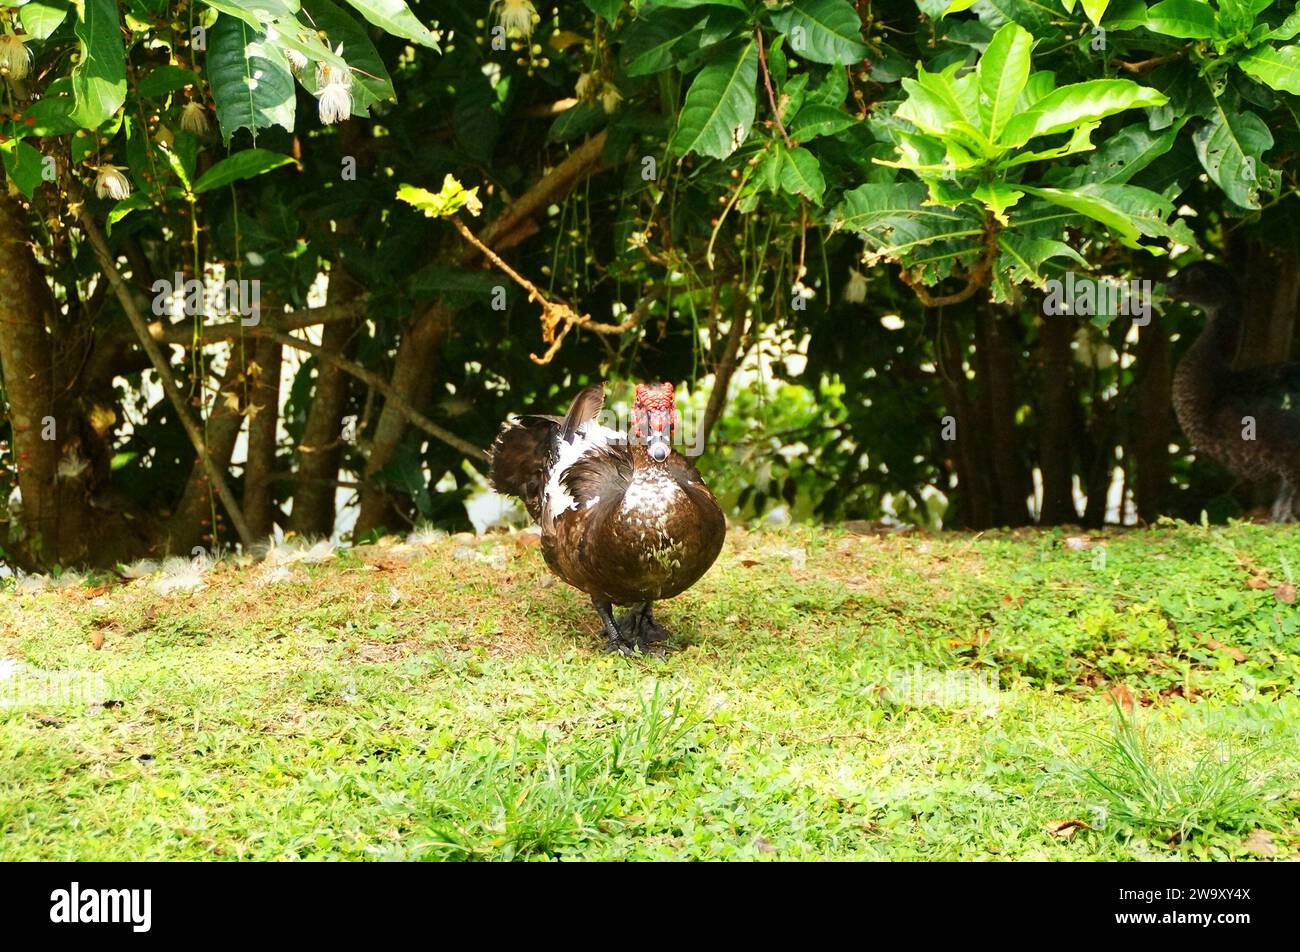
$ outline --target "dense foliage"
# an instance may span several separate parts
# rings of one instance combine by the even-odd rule
[[[508,411],[559,408],[587,379],[638,377],[685,382],[695,427],[714,437],[706,468],[738,515],[759,515],[778,503],[816,518],[898,518],[960,526],[1066,522],[1122,519],[1235,514],[1259,499],[1180,443],[1169,408],[1170,369],[1200,321],[1190,313],[1131,314],[1118,297],[1085,313],[1048,313],[1053,281],[1066,275],[1161,283],[1179,263],[1208,253],[1243,276],[1248,318],[1240,362],[1280,361],[1291,351],[1299,281],[1295,244],[1300,15],[1293,4],[1250,0],[978,0],[682,0],[531,3],[526,0],[201,0],[35,0],[7,8],[0,40],[6,197],[0,199],[0,359],[7,411],[8,558],[22,565],[112,561],[286,532],[332,532],[339,487],[357,493],[356,537],[423,519],[459,527],[495,426]]]

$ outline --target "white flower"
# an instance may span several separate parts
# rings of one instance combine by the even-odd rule
[[[96,172],[95,187],[96,195],[100,198],[110,198],[116,201],[122,200],[128,197],[132,190],[130,182],[122,172],[121,167],[109,164],[97,166]]]
[[[866,299],[868,283],[864,274],[850,267],[848,281],[844,289],[843,296],[845,302],[852,304],[862,304]]]
[[[340,83],[329,83],[318,91],[318,105],[319,117],[322,124],[327,125],[342,121],[350,116],[352,112],[352,97],[349,88]]]
[[[72,447],[60,458],[57,468],[57,477],[64,479],[78,479],[89,467],[89,463],[81,457],[76,447]]]
[[[6,34],[0,34],[0,75],[4,75],[13,80],[23,80],[30,72],[33,60],[31,52],[24,44],[29,37]]]
[[[295,49],[285,49],[284,54],[292,71],[296,74],[301,73],[307,66],[309,61],[306,55]]]
[[[578,77],[575,86],[575,95],[579,100],[587,102],[594,101],[598,96],[603,85],[603,81],[597,73],[585,72]]]
[[[534,24],[540,20],[532,3],[528,0],[493,0],[491,10],[498,23],[508,34],[513,33],[526,37],[531,35]]]
[[[317,63],[316,76],[319,118],[322,124],[328,125],[344,120],[352,114],[352,96],[350,90],[353,80],[350,70],[332,66],[326,62]],[[338,55],[342,55],[342,44],[335,50]]]
[[[616,110],[618,105],[622,100],[621,92],[612,84],[606,83],[601,93],[600,97],[602,106],[605,113],[611,114]]]
[[[206,135],[210,128],[210,124],[206,109],[202,104],[195,102],[189,102],[182,109],[180,123],[182,130],[200,136]]]

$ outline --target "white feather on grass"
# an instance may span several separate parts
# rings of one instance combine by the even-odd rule
[[[214,564],[205,557],[200,556],[189,560],[178,557],[171,557],[164,560],[160,568],[160,577],[154,582],[152,587],[158,594],[169,595],[181,592],[192,592],[201,590],[207,586],[202,577]]]

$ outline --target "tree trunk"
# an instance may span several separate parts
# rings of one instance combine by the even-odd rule
[[[1288,360],[1293,336],[1300,280],[1294,246],[1280,244],[1265,244],[1238,233],[1238,238],[1230,244],[1229,255],[1234,272],[1243,276],[1243,322],[1234,363],[1239,370]],[[1277,495],[1277,482],[1251,483],[1248,501],[1257,507],[1269,506]]]
[[[255,409],[249,419],[246,463],[244,473],[243,506],[245,519],[254,538],[263,539],[273,533],[277,513],[272,476],[275,471],[282,357],[282,346],[273,340],[258,339],[253,352],[258,371],[250,380],[250,407]]]
[[[13,563],[30,570],[114,558],[133,542],[133,533],[124,530],[120,513],[96,513],[91,507],[92,493],[105,468],[103,443],[84,421],[68,376],[81,366],[77,358],[88,344],[85,336],[60,325],[57,338],[50,332],[60,321],[54,299],[32,251],[26,215],[17,200],[0,193],[0,360],[10,432],[13,468],[22,503],[10,513],[10,538],[0,540]]]
[[[965,355],[968,349],[968,334],[958,328],[955,321],[939,312],[936,343],[939,356],[939,366],[946,406],[956,425],[953,455],[958,482],[953,503],[957,511],[955,519],[945,519],[945,526],[972,529],[988,528],[995,524],[996,509],[987,453],[986,426],[966,393]]]
[[[163,548],[169,554],[189,556],[194,548],[200,546],[212,551],[219,536],[211,522],[214,511],[220,512],[220,505],[214,505],[212,488],[202,465],[196,459],[182,495],[167,525]],[[227,404],[227,395],[239,396],[243,390],[241,379],[244,368],[238,359],[239,349],[234,347],[206,425],[205,444],[210,458],[219,470],[228,469],[244,418],[242,399],[237,408]]]
[[[725,408],[729,393],[730,384],[740,360],[740,345],[748,319],[748,301],[744,295],[736,294],[733,301],[731,325],[727,334],[723,351],[714,368],[714,381],[705,411],[701,444],[707,444],[717,420]]]
[[[986,421],[996,506],[997,525],[1020,526],[1029,523],[1027,501],[1032,492],[1032,483],[1020,457],[1015,418],[1014,373],[1015,356],[1012,348],[1011,317],[998,315],[988,303],[980,303],[975,308],[977,381],[982,418]]]
[[[1128,443],[1136,472],[1135,496],[1138,517],[1143,523],[1153,524],[1163,512],[1169,481],[1169,446],[1172,436],[1171,393],[1171,359],[1168,329],[1165,320],[1155,318],[1139,330],[1136,370],[1138,405],[1136,409],[1137,433]]]
[[[288,529],[302,536],[329,536],[333,531],[336,512],[336,485],[343,449],[341,434],[343,416],[349,396],[350,378],[346,372],[331,364],[317,360],[314,389],[302,437],[296,452],[296,470],[297,474]],[[349,355],[359,322],[351,321],[326,325],[322,337],[322,347],[332,353]],[[360,293],[361,289],[341,267],[330,272],[329,303],[340,303]]]
[[[1042,502],[1039,518],[1039,525],[1058,525],[1077,522],[1079,517],[1073,498],[1072,439],[1072,422],[1071,405],[1073,398],[1071,375],[1073,358],[1071,347],[1074,330],[1074,320],[1066,315],[1045,315],[1040,318],[1039,359],[1040,369],[1040,401],[1038,409],[1039,465],[1042,482]]]
[[[425,311],[403,335],[394,365],[391,384],[414,408],[421,409],[427,406],[434,392],[437,377],[431,368],[451,325],[453,310],[440,303]],[[360,494],[360,512],[353,533],[354,540],[379,528],[396,526],[400,518],[392,498],[385,487],[379,485],[377,477],[394,457],[408,428],[407,419],[396,407],[386,402],[373,433],[363,487]]]

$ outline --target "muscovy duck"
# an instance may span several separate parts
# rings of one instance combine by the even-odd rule
[[[541,526],[541,548],[547,565],[560,579],[589,595],[602,622],[610,650],[626,652],[646,649],[669,636],[653,617],[652,602],[681,594],[703,576],[716,559],[725,539],[726,518],[693,464],[671,448],[677,423],[672,384],[661,383],[636,386],[630,436],[601,424],[598,419],[604,406],[604,387],[596,384],[579,393],[565,417],[531,415],[503,424],[492,449],[490,479],[495,490],[522,499],[530,516]],[[617,621],[612,606],[631,606]]]
[[[1241,478],[1257,481],[1280,476],[1282,485],[1270,512],[1271,521],[1293,522],[1300,489],[1300,363],[1281,363],[1235,371],[1230,367],[1237,348],[1241,319],[1239,289],[1230,271],[1218,265],[1202,261],[1183,268],[1166,286],[1167,297],[1197,306],[1206,313],[1206,326],[1179,363],[1174,379],[1173,400],[1178,421],[1195,448],[1219,460]]]

